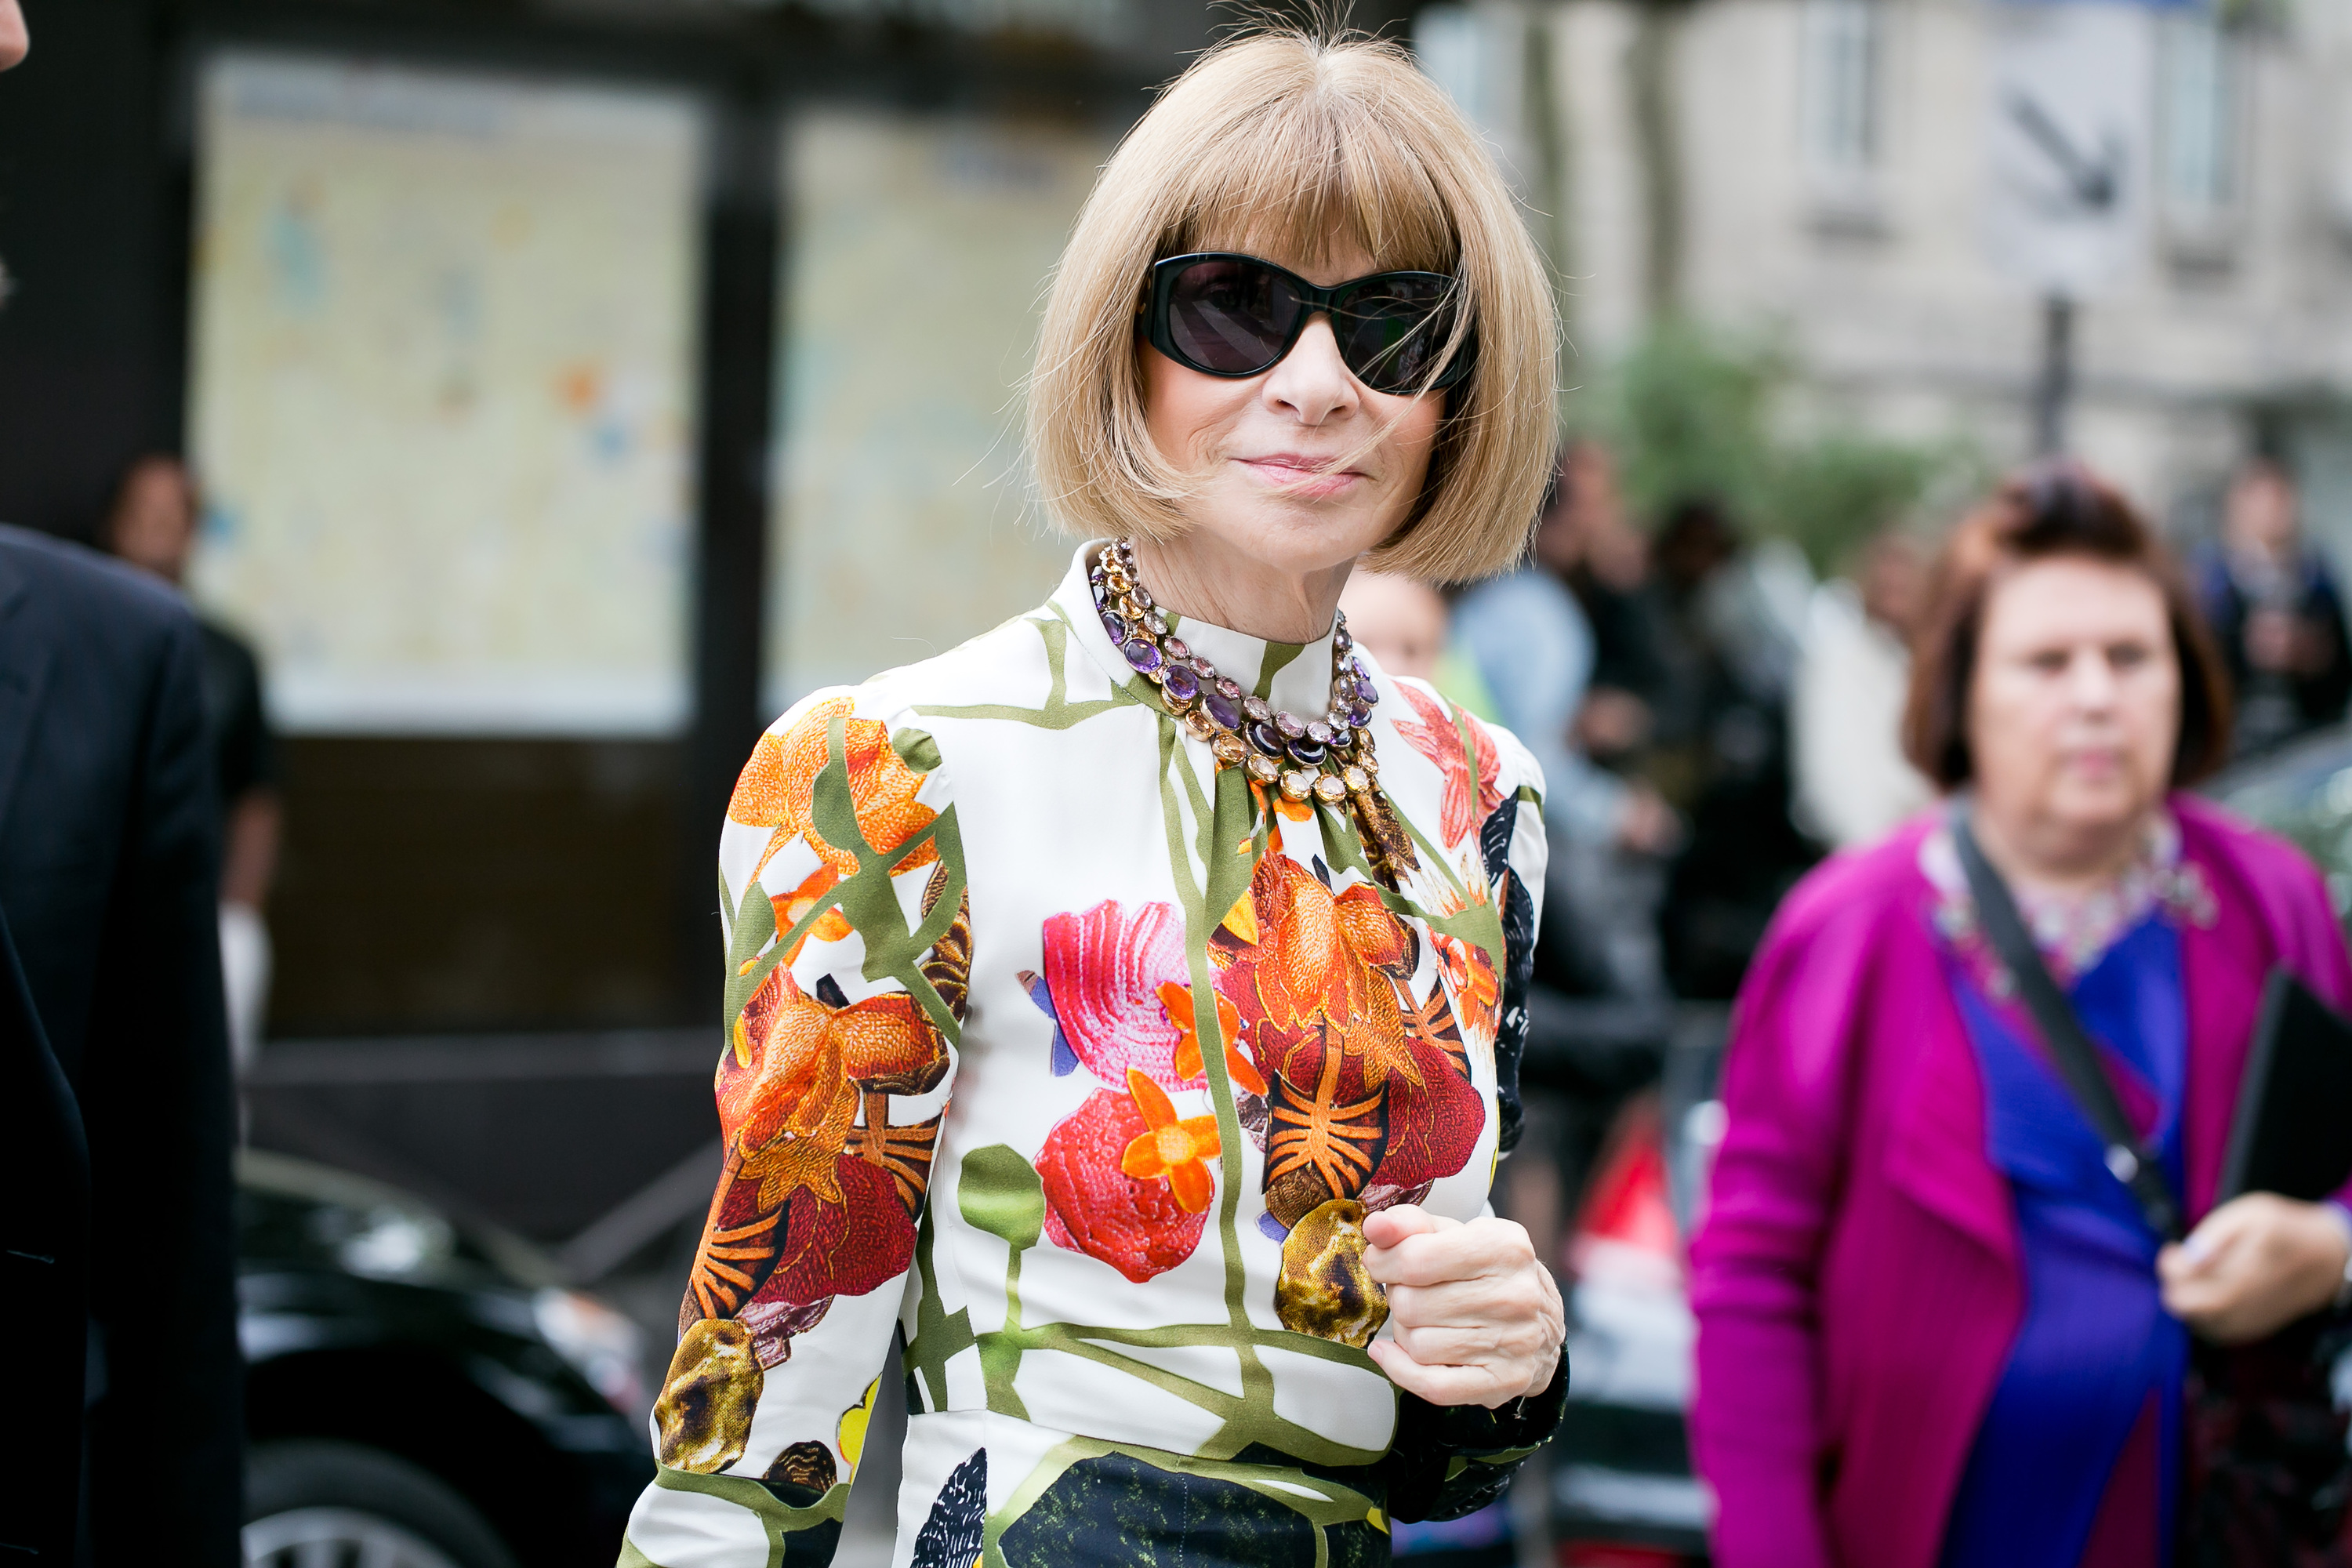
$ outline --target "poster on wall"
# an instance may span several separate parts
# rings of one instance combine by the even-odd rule
[[[267,664],[274,716],[294,732],[662,735],[686,724],[703,120],[694,100],[680,95],[424,70],[320,57],[233,52],[213,57],[201,78],[189,444],[207,507],[191,587],[202,603],[256,639]]]
[[[789,249],[782,259],[781,345],[763,698],[772,715],[807,691],[930,657],[1042,602],[1066,571],[1074,545],[1046,530],[1031,496],[1022,456],[1020,385],[1029,368],[1046,280],[1111,142],[1087,129],[831,110],[803,115],[789,126],[783,162]]]

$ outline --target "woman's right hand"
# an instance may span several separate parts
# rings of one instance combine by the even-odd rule
[[[2263,1192],[2233,1199],[2210,1213],[2184,1242],[2164,1247],[2157,1262],[2165,1307],[2203,1338],[2224,1346],[2256,1341],[2327,1304],[2345,1285],[2347,1258],[2352,1258],[2352,1218],[2332,1205],[2303,1203]]]

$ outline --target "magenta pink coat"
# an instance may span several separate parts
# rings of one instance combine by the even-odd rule
[[[1791,892],[1767,935],[1735,1007],[1723,1094],[1728,1115],[1703,1223],[1691,1248],[1693,1305],[1699,1321],[1693,1458],[1717,1495],[1718,1568],[1934,1568],[1961,1470],[2022,1316],[2021,1272],[2011,1194],[1987,1157],[1983,1089],[1930,921],[1938,895],[1918,867],[1924,818],[1877,847],[1832,859]],[[2189,923],[2181,940],[2189,1019],[2185,1146],[2191,1223],[2211,1206],[2263,979],[2281,962],[2338,1008],[2352,1005],[2352,964],[2319,877],[2296,850],[2191,796],[2175,797],[2183,862],[2198,868],[2213,895],[2210,923]]]

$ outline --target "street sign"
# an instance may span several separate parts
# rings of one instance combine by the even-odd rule
[[[2141,250],[2152,140],[2153,18],[2144,5],[2093,2],[2058,5],[1990,4],[1984,237],[1996,268],[2049,296],[2078,300],[2126,273]]]

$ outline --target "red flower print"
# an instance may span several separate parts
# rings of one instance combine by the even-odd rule
[[[1450,850],[1500,804],[1498,752],[1491,735],[1473,715],[1462,711],[1460,728],[1443,703],[1409,682],[1396,683],[1420,717],[1419,724],[1400,719],[1392,722],[1397,732],[1439,770],[1444,781],[1440,811],[1441,838]],[[1475,786],[1473,760],[1464,744],[1462,730],[1466,729],[1475,748]]]
[[[1168,1179],[1137,1180],[1122,1168],[1127,1151],[1152,1131],[1131,1095],[1099,1089],[1049,1133],[1035,1162],[1047,1203],[1045,1235],[1057,1246],[1097,1258],[1139,1285],[1177,1266],[1195,1251],[1205,1227],[1208,1207],[1187,1211]]]
[[[1079,914],[1055,913],[1045,920],[1043,932],[1045,977],[1055,1018],[1074,1054],[1094,1076],[1108,1085],[1124,1085],[1129,1068],[1139,1068],[1162,1089],[1179,1089],[1200,1072],[1197,1061],[1190,1075],[1177,1070],[1176,1055],[1183,1026],[1172,1019],[1162,997],[1171,984],[1181,989],[1188,984],[1182,918],[1173,904],[1150,901],[1129,909],[1108,900]]]

